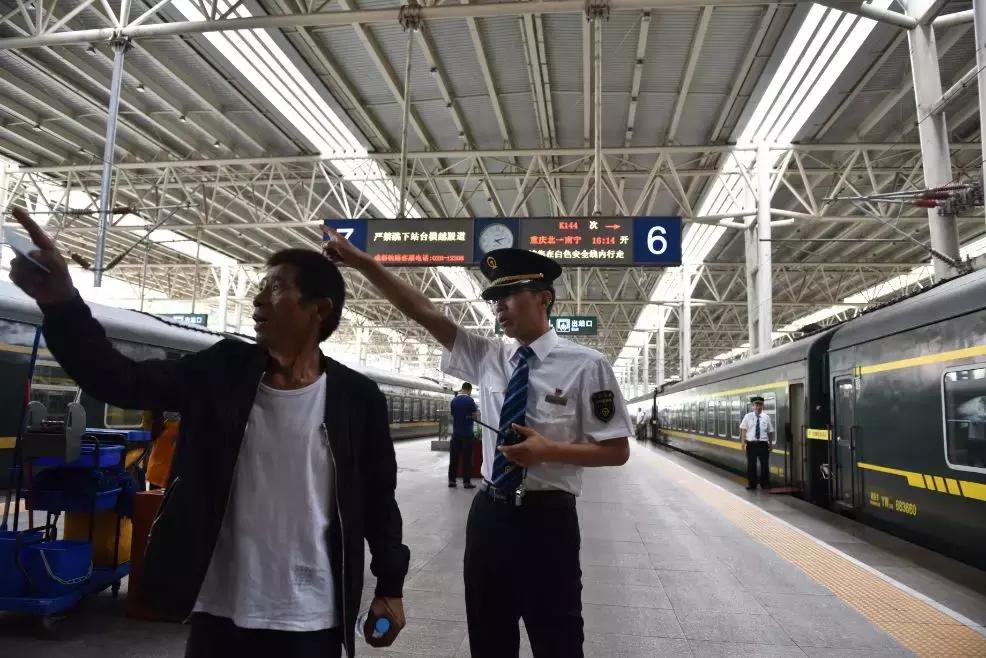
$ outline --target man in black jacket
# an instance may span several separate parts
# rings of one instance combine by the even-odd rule
[[[316,252],[297,249],[275,253],[253,303],[258,345],[226,339],[203,351],[177,360],[133,361],[114,349],[74,288],[66,264],[50,238],[21,210],[13,212],[39,249],[30,255],[51,271],[47,273],[22,255],[11,263],[11,280],[39,303],[44,315],[43,329],[49,351],[88,394],[120,408],[178,410],[184,419],[166,498],[151,530],[140,596],[159,615],[192,623],[185,656],[334,656],[355,654],[354,631],[363,584],[364,537],[371,551],[371,570],[377,580],[371,618],[386,616],[392,629],[380,639],[364,633],[372,646],[389,646],[405,623],[401,596],[409,561],[409,549],[402,544],[401,516],[395,499],[396,465],[384,396],[371,380],[322,355],[317,345],[339,326],[344,299],[344,282],[337,269]]]

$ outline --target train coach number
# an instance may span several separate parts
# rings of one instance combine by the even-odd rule
[[[916,517],[918,514],[918,509],[915,503],[895,499],[889,496],[884,495],[877,491],[869,491],[869,501],[872,506]]]
[[[917,506],[916,504],[899,500],[895,500],[895,511],[903,513],[912,516],[917,516]]]

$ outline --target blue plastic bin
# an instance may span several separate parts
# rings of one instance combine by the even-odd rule
[[[21,562],[28,579],[28,591],[31,596],[42,598],[54,598],[68,593],[87,584],[92,575],[92,545],[87,541],[57,540],[33,544],[24,549],[21,556]]]
[[[6,531],[0,532],[0,598],[13,597],[20,597],[25,593],[26,581],[22,572],[17,564],[16,558],[18,545],[22,555],[26,546],[40,542],[44,536],[40,530],[18,532]]]
[[[47,466],[60,466],[76,468],[109,467],[121,464],[125,446],[117,445],[104,445],[99,447],[99,464],[95,463],[96,446],[92,443],[83,443],[80,452],[80,457],[75,461],[68,463],[56,457],[44,457],[33,460],[33,464],[38,467]]]

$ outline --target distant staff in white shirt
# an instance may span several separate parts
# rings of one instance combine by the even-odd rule
[[[751,398],[753,410],[744,417],[740,424],[742,446],[746,452],[747,460],[748,490],[755,490],[757,485],[757,461],[760,461],[760,476],[759,481],[761,488],[767,489],[769,485],[769,458],[771,450],[775,443],[774,428],[772,421],[769,415],[763,412],[764,397],[756,396]]]

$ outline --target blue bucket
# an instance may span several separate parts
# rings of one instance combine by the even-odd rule
[[[54,598],[65,594],[86,584],[92,576],[92,546],[89,542],[68,540],[58,540],[30,545],[21,553],[21,562],[29,582],[29,595],[40,598]]]
[[[4,531],[0,533],[0,598],[13,597],[20,597],[26,592],[26,582],[23,573],[17,564],[17,549],[19,545],[22,556],[26,546],[40,542],[43,537],[41,530],[33,530],[20,532]]]

